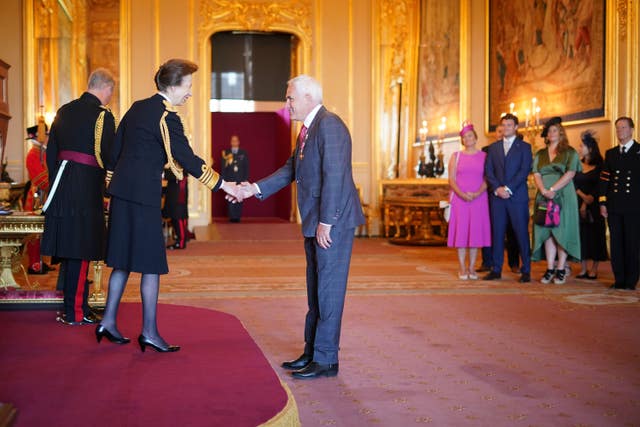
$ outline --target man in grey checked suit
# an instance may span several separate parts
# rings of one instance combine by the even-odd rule
[[[292,182],[296,181],[298,205],[301,217],[307,265],[306,277],[307,283],[308,310],[305,323],[305,346],[303,354],[297,359],[281,364],[286,369],[293,370],[292,377],[303,379],[338,375],[338,351],[343,309],[355,228],[365,222],[357,190],[352,177],[351,152],[352,146],[350,134],[342,120],[322,106],[322,88],[316,80],[308,76],[302,75],[289,81],[286,96],[287,107],[293,120],[304,123],[292,155],[282,167],[269,176],[255,183],[243,186],[245,198],[254,195],[262,201]]]

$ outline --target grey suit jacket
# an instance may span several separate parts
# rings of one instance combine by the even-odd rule
[[[307,131],[307,137],[302,158],[300,154],[300,142],[296,147],[291,156],[284,165],[269,176],[257,183],[261,191],[257,198],[263,199],[272,195],[293,181],[297,183],[297,200],[302,222],[302,232],[305,237],[314,237],[319,223],[329,224],[338,229],[354,228],[364,222],[364,218],[358,193],[352,177],[351,152],[352,148],[351,137],[346,126],[338,116],[321,107]]]

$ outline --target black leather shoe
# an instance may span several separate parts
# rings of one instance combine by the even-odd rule
[[[529,273],[522,273],[522,274],[519,280],[520,283],[527,283],[531,282],[531,278]]]
[[[491,272],[483,277],[483,280],[496,280],[501,279],[501,273],[495,272],[496,271],[491,271]]]
[[[53,267],[45,263],[42,263],[42,270],[46,273],[50,271],[55,271],[57,270]]]
[[[165,248],[172,250],[174,250],[185,249],[187,245],[183,246],[178,243],[174,243],[174,244],[169,245]]]
[[[102,319],[103,318],[99,316],[91,312],[92,313],[86,314],[85,314],[83,318],[83,322],[87,324],[94,324],[99,323]]]
[[[27,269],[27,273],[30,275],[42,275],[47,274],[47,271],[43,268],[42,268],[39,270],[35,270],[30,267]]]
[[[138,336],[138,342],[140,346],[142,352],[146,352],[145,351],[146,346],[150,346],[158,352],[176,352],[180,350],[180,346],[172,345],[168,345],[165,347],[163,347],[154,343],[149,339],[143,335]]]
[[[291,361],[284,361],[281,365],[284,369],[293,370],[298,370],[306,368],[310,364],[312,363],[312,355],[303,354],[298,358]]]
[[[325,365],[315,362],[311,362],[308,366],[303,369],[296,371],[292,373],[293,378],[302,379],[312,379],[320,377],[332,377],[337,376],[339,369],[339,364],[329,364]]]
[[[626,289],[624,285],[620,285],[620,284],[615,283],[613,284],[608,288],[611,289]]]
[[[117,337],[114,335],[103,326],[98,324],[95,331],[96,338],[98,343],[100,343],[102,338],[105,337],[111,342],[119,344],[126,344],[130,342],[130,339],[125,337]]]
[[[85,322],[83,317],[82,321],[75,322],[77,321],[69,321],[67,320],[65,315],[64,314],[56,317],[56,321],[68,326],[76,326],[87,325],[90,323]]]

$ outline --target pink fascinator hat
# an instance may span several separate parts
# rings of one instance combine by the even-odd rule
[[[464,121],[462,124],[462,127],[460,132],[459,134],[461,138],[467,131],[474,130],[474,127],[472,123],[468,121]]]

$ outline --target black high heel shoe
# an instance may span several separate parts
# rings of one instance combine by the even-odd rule
[[[126,344],[130,342],[130,339],[125,337],[116,337],[102,325],[97,325],[95,332],[96,338],[98,343],[100,343],[102,338],[105,337],[111,342],[119,344]]]
[[[162,347],[154,343],[143,335],[138,336],[138,342],[140,346],[142,352],[146,352],[145,351],[146,346],[149,346],[153,348],[158,352],[175,352],[180,350],[180,346],[172,345],[167,345],[166,347]]]

